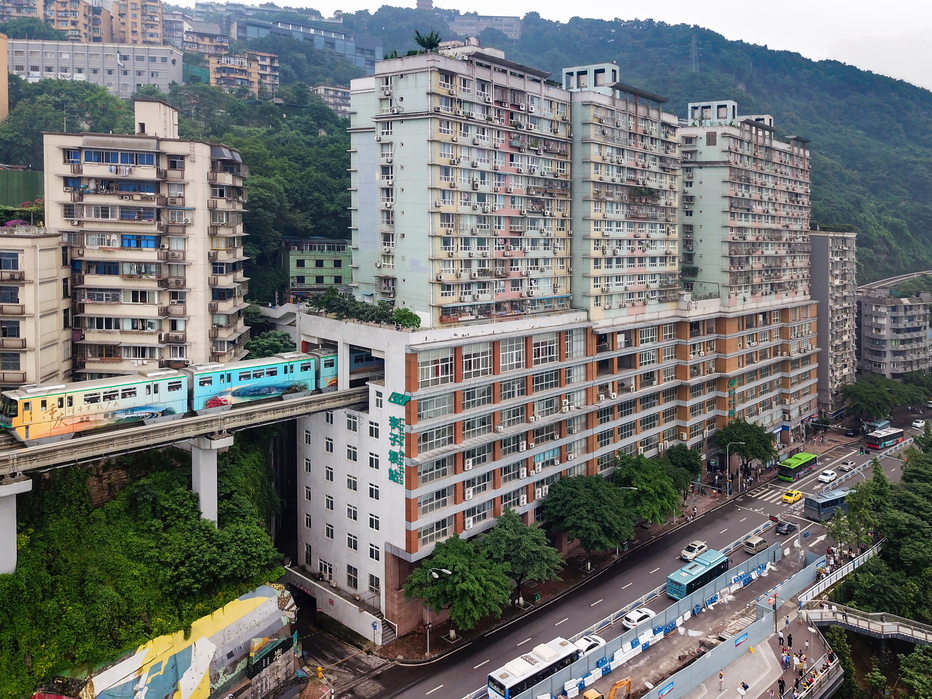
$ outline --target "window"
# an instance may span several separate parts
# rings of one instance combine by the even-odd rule
[[[491,432],[492,428],[492,414],[488,414],[480,416],[463,421],[463,439],[466,440]]]
[[[325,414],[325,420],[326,424],[334,424],[334,415],[333,411],[326,411]]]
[[[325,527],[325,536],[327,539],[334,540],[334,528],[332,524],[326,522]]]
[[[369,483],[369,497],[375,500],[379,500],[380,492],[379,485],[371,483]]]
[[[379,391],[375,391],[375,408],[383,408],[383,394]]]
[[[447,476],[449,472],[449,460],[445,457],[434,461],[418,465],[418,484],[423,485],[430,482]]]
[[[380,458],[378,454],[369,451],[369,467],[373,469],[378,470],[380,466]]]
[[[334,443],[332,438],[325,438],[325,451],[328,453],[334,453]]]
[[[502,381],[500,387],[500,399],[502,402],[526,395],[526,380],[522,378],[506,381]]]
[[[492,369],[492,345],[488,342],[466,345],[463,350],[463,380],[489,375]]]
[[[571,359],[585,356],[585,329],[581,328],[570,330],[565,332],[565,355],[566,359]]]
[[[355,535],[351,534],[347,534],[347,548],[348,548],[354,551],[358,551],[358,539]]]
[[[418,401],[418,420],[421,421],[449,414],[453,412],[453,393],[441,395],[422,399]]]
[[[504,484],[516,480],[520,479],[520,471],[524,466],[524,461],[520,461],[501,467],[501,477]]]
[[[309,486],[305,486],[305,498],[307,501],[311,501],[311,489]]]
[[[358,511],[356,507],[352,505],[347,505],[346,514],[347,518],[353,521],[358,521]]]
[[[347,414],[346,419],[346,429],[354,432],[358,430],[358,419],[356,415],[352,414]]]
[[[347,475],[346,481],[347,489],[355,492],[358,491],[358,481],[356,477],[351,475]]]
[[[368,424],[369,433],[369,437],[375,438],[379,438],[380,430],[379,423],[371,421]]]
[[[346,458],[351,461],[356,462],[357,460],[357,447],[351,445],[347,445],[346,450]]]
[[[358,572],[357,568],[351,565],[347,565],[346,569],[347,571],[347,586],[351,589],[356,590],[358,587]]]
[[[419,515],[425,515],[429,513],[443,508],[447,506],[448,500],[452,494],[453,488],[443,488],[418,498],[418,505]]]
[[[310,567],[312,564],[312,549],[311,545],[306,543],[304,551],[304,562],[306,566]]]
[[[418,530],[418,534],[419,548],[435,542],[443,540],[449,536],[452,518],[443,518]]]
[[[312,519],[310,514],[306,513],[305,516],[305,527],[309,529],[312,527]]]
[[[443,447],[453,443],[454,435],[454,430],[452,425],[448,425],[425,431],[418,435],[418,449],[419,453],[425,453],[437,448]]]
[[[374,514],[370,513],[369,516],[369,527],[374,530],[378,531],[380,528],[380,520],[378,516]]]
[[[546,333],[533,336],[532,341],[532,362],[533,366],[537,366],[556,361],[558,360],[557,345],[557,333]]]
[[[379,547],[373,544],[369,544],[369,558],[375,561],[380,561],[380,551]]]
[[[326,494],[325,499],[325,509],[332,511],[334,510],[334,501],[332,496]]]
[[[453,349],[442,349],[426,351],[418,353],[418,366],[419,388],[423,388],[450,383],[454,380],[453,361]]]
[[[532,385],[534,393],[548,390],[559,386],[559,370],[554,370],[535,374],[532,379]]]
[[[467,410],[492,403],[492,386],[485,386],[479,388],[467,389],[463,391],[463,410]]]
[[[524,338],[511,338],[500,341],[500,369],[503,372],[526,368],[525,358],[525,345]]]
[[[319,559],[318,563],[318,567],[320,575],[326,580],[332,580],[332,574],[333,572],[332,565],[322,559]]]

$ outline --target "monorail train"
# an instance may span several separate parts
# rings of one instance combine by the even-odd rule
[[[10,432],[15,439],[29,446],[66,440],[85,432],[134,424],[154,424],[181,418],[188,414],[202,414],[223,411],[244,403],[275,398],[288,399],[319,391],[334,391],[337,387],[338,360],[335,349],[323,348],[302,353],[294,352],[229,364],[195,364],[180,370],[166,369],[104,379],[55,385],[27,385],[3,393],[0,408],[0,427]],[[350,355],[350,366],[355,370],[374,368],[382,362],[367,352],[353,351]]]

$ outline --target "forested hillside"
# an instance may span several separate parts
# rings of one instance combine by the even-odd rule
[[[551,71],[558,79],[562,67],[612,60],[619,64],[623,81],[669,97],[667,109],[684,118],[688,101],[724,98],[735,99],[743,113],[773,113],[781,135],[799,134],[811,139],[813,157],[813,219],[814,223],[851,225],[858,231],[860,281],[868,281],[900,272],[932,268],[932,149],[932,92],[832,61],[814,62],[796,54],[729,40],[714,32],[694,26],[662,24],[651,21],[610,21],[575,18],[566,24],[543,19],[535,12],[525,15],[521,40],[509,43],[500,32],[489,30],[480,35],[484,43],[503,48],[510,59]],[[382,37],[386,47],[402,54],[415,47],[412,30],[436,29],[446,38],[455,38],[448,30],[449,11],[430,12],[384,7],[373,13],[343,14],[345,25]],[[699,73],[690,71],[690,45],[695,36],[699,51]]]

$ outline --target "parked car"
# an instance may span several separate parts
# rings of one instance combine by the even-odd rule
[[[795,503],[802,499],[803,495],[801,491],[797,490],[789,490],[782,496],[782,500],[784,503],[791,504]]]
[[[581,652],[582,656],[586,656],[598,650],[606,645],[606,641],[599,636],[593,635],[585,635],[574,643]]]
[[[848,472],[856,468],[856,463],[852,460],[848,460],[843,462],[838,466],[839,470],[844,472]]]
[[[837,473],[832,470],[825,470],[819,475],[817,480],[822,483],[830,483],[837,479]]]
[[[847,429],[845,433],[847,437],[854,437],[858,436],[858,431],[854,429]]]
[[[920,429],[924,429],[926,424],[925,420],[917,419],[912,422],[912,427],[915,428]]]
[[[798,528],[796,524],[791,522],[785,521],[781,521],[777,523],[776,532],[778,534],[783,534],[787,535],[797,531]]]
[[[681,552],[681,559],[688,561],[692,561],[695,557],[708,550],[708,546],[705,541],[696,540],[689,543]]]
[[[622,620],[624,626],[629,629],[632,629],[644,622],[656,617],[656,613],[650,609],[645,607],[641,607],[634,610],[625,615]]]

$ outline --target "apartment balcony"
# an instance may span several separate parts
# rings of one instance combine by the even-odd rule
[[[0,371],[0,383],[8,385],[23,385],[26,381],[26,373],[21,371]]]
[[[150,180],[165,180],[167,175],[166,170],[153,165],[129,165],[86,162],[72,164],[72,174],[82,174],[86,176],[104,179],[123,178]],[[131,147],[128,142],[126,147]]]
[[[26,313],[24,304],[8,303],[0,303],[0,317],[13,317],[31,315]]]
[[[223,262],[239,261],[247,259],[243,255],[243,248],[239,246],[220,249],[216,249],[208,251],[208,260],[212,262]]]
[[[8,350],[25,349],[27,348],[26,338],[10,337],[4,337],[0,339],[0,349]]]
[[[186,310],[186,305],[181,303],[171,303],[168,305],[158,307],[158,315],[163,317],[167,316],[172,317],[184,317],[187,315]]]
[[[79,342],[83,344],[106,345],[156,345],[159,341],[159,334],[157,330],[136,331],[132,330],[108,330],[82,329]]]
[[[243,296],[238,293],[237,295],[225,300],[214,300],[209,302],[208,307],[209,312],[213,314],[230,314],[244,309],[249,305],[243,302]]]

